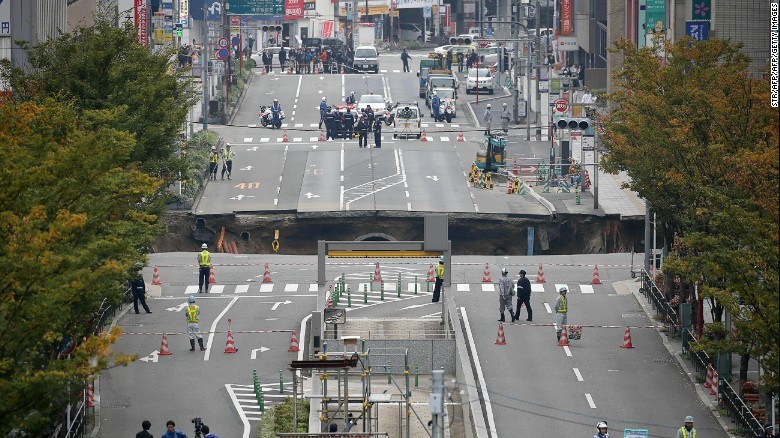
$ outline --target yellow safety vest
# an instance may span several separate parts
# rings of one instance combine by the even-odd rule
[[[187,308],[187,322],[190,323],[199,323],[199,307],[196,305],[189,305]]]
[[[213,163],[217,163],[219,158],[218,159],[218,154],[214,153],[213,153],[210,158],[210,162]]]
[[[684,438],[689,438],[689,435],[687,430],[684,426],[680,428],[681,436]],[[690,433],[690,438],[696,438],[696,432],[695,428],[693,428]]]
[[[211,264],[210,254],[206,249],[199,254],[199,265],[202,266],[210,266]]]
[[[223,154],[224,160],[227,161],[232,161],[235,155],[235,153],[231,150],[225,150]]]
[[[561,306],[558,310],[557,312],[560,313],[567,313],[567,302],[566,297],[561,295],[560,297],[561,301]]]
[[[437,265],[437,278],[442,278],[443,280],[445,268],[443,263]]]

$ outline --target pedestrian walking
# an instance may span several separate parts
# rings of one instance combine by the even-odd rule
[[[440,256],[436,269],[435,274],[435,283],[433,295],[432,302],[439,302],[444,278],[445,269],[444,264],[444,260],[442,256]]]
[[[519,270],[520,278],[517,283],[517,310],[515,314],[515,320],[519,320],[520,310],[523,305],[526,307],[528,315],[527,321],[532,321],[532,310],[530,302],[531,288],[530,282],[526,276],[526,270]]]
[[[320,118],[319,125],[319,129],[322,129],[322,126],[325,120],[326,113],[328,112],[327,97],[323,96],[321,102],[319,106]]]
[[[677,434],[677,438],[696,438],[697,434],[696,435],[696,430],[693,426],[694,421],[692,416],[686,416],[684,420],[684,425],[679,429]]]
[[[401,58],[403,65],[403,72],[409,72],[410,70],[409,65],[409,61],[411,58],[409,54],[408,53],[406,48],[405,47],[402,51]]]
[[[492,120],[491,105],[489,102],[486,107],[486,109],[483,116],[483,122],[485,126],[485,135],[490,135],[491,127]]]
[[[204,438],[219,438],[217,435],[210,433],[210,427],[204,424],[205,425],[202,425],[201,430],[204,435]]]
[[[562,327],[567,324],[568,301],[566,297],[567,291],[567,286],[562,286],[559,290],[559,295],[556,300],[554,309],[556,313],[557,317],[556,340],[560,340],[561,333],[562,331]]]
[[[190,351],[195,351],[195,340],[196,337],[201,351],[205,351],[205,347],[203,345],[203,340],[199,324],[200,314],[199,306],[195,304],[196,298],[191,295],[188,299],[188,305],[186,308],[185,316],[187,323],[187,332],[191,346]]]
[[[221,179],[224,180],[225,178],[225,174],[227,172],[228,180],[231,180],[233,159],[235,158],[235,154],[231,147],[232,146],[228,143],[222,153],[223,159],[223,165],[221,175]]]
[[[367,117],[364,113],[359,119],[356,126],[356,130],[358,134],[359,140],[359,148],[367,147],[368,121]]]
[[[140,314],[139,313],[138,303],[140,302],[145,312],[149,314],[152,313],[149,308],[145,300],[145,292],[146,294],[145,282],[142,275],[139,271],[130,281],[130,286],[133,298],[134,306],[134,310],[136,314]]]
[[[501,272],[501,277],[499,280],[499,309],[500,315],[499,322],[505,322],[505,308],[508,308],[510,315],[510,319],[512,322],[516,319],[512,304],[512,297],[515,294],[513,281],[508,276],[508,272],[507,268],[503,268]]]
[[[211,260],[211,256],[206,243],[201,244],[202,251],[197,255],[197,259],[199,266],[199,293],[203,292],[208,293],[209,280],[210,272]]]
[[[463,72],[464,64],[464,55],[462,52],[458,52],[456,56],[457,60],[458,70],[459,74]]]
[[[381,148],[381,142],[382,138],[381,135],[382,125],[382,121],[378,118],[377,117],[373,125],[373,130],[375,143],[375,147],[377,148]]]
[[[162,434],[162,438],[187,438],[185,434],[179,430],[175,428],[175,423],[173,420],[169,420],[166,424],[166,432]]]
[[[593,438],[609,438],[608,430],[608,426],[606,421],[602,421],[598,423],[597,422],[596,428],[597,426],[597,432],[594,436]]]
[[[504,133],[508,133],[510,120],[511,120],[511,115],[510,111],[509,111],[506,103],[503,103],[501,116],[502,130]]]
[[[216,147],[211,147],[211,154],[209,159],[210,167],[209,179],[216,180],[217,170],[218,166],[219,158]]]
[[[153,436],[149,431],[150,427],[151,429],[151,424],[149,420],[144,420],[142,423],[142,431],[141,431],[136,434],[136,438],[153,438]]]

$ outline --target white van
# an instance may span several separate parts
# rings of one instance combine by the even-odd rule
[[[355,51],[353,61],[353,68],[359,71],[372,71],[375,73],[379,73],[378,57],[377,49],[373,46],[358,46]]]

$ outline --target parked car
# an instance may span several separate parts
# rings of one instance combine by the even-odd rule
[[[250,55],[250,59],[254,60],[256,67],[262,67],[262,53],[267,49],[273,56],[273,65],[278,67],[279,63],[279,53],[283,47],[273,46],[275,47],[269,47],[263,48],[254,53]],[[284,47],[284,50],[289,54],[290,47]]]
[[[466,89],[467,95],[473,91],[482,90],[488,91],[487,92],[492,95],[494,91],[493,89],[494,85],[494,78],[489,68],[470,68],[466,80]]]
[[[421,138],[421,115],[416,102],[397,104],[392,113],[393,125],[393,139],[401,137],[408,138],[413,136],[417,138]]]
[[[425,36],[426,41],[430,40],[431,31],[430,31],[424,36],[423,30],[423,26],[417,24],[411,23],[401,23],[400,28],[399,39],[402,41],[417,41],[422,42]]]

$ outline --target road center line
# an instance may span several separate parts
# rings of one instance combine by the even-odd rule
[[[473,336],[465,307],[460,307],[464,325],[469,343],[468,346],[471,351],[474,361],[474,365],[477,373],[478,381],[478,385],[481,389],[484,400],[490,436],[497,437],[496,425],[493,416],[492,406],[479,359]]]
[[[549,304],[545,302],[544,305],[548,314],[551,314],[552,312],[552,310]]]
[[[210,329],[210,333],[207,342],[206,351],[204,357],[204,361],[208,361],[209,359],[214,335],[216,331],[217,326],[220,320],[227,312],[232,306],[240,297],[236,296],[231,301],[222,311],[215,319],[212,324]]]
[[[578,368],[573,368],[573,371],[578,381],[582,382],[583,381],[584,381],[580,372]]]
[[[596,409],[596,406],[591,395],[592,394],[586,393],[585,396],[590,407],[590,408],[595,409]]]
[[[299,78],[296,94],[296,98],[295,102],[297,103],[300,96],[300,92],[302,81],[302,75],[300,75]]]
[[[569,346],[564,346],[563,349],[567,357],[572,357],[572,354],[570,349]]]
[[[341,75],[341,93],[342,101],[344,101],[346,96],[345,93],[345,76],[347,75]]]

